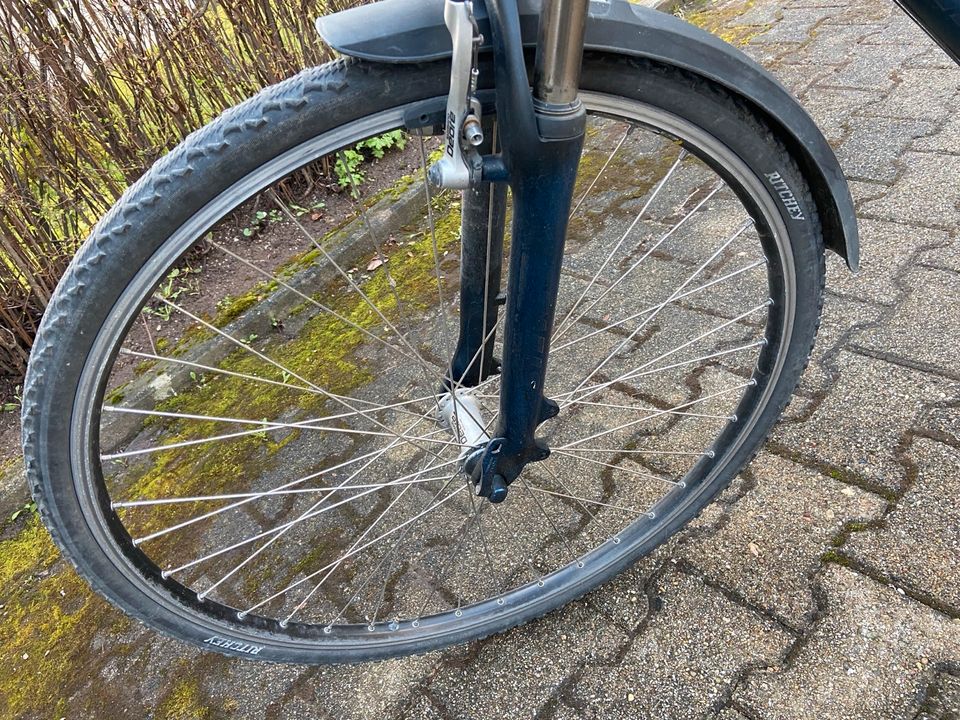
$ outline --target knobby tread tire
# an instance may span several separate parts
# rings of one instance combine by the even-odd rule
[[[94,229],[69,266],[41,321],[24,387],[22,415],[24,458],[30,487],[40,513],[55,542],[90,585],[135,618],[206,649],[203,626],[168,618],[145,597],[137,603],[138,586],[134,577],[124,587],[117,571],[96,555],[75,497],[70,494],[68,439],[70,422],[62,407],[74,405],[61,376],[77,377],[84,355],[99,327],[88,322],[87,309],[117,295],[105,268],[118,263],[135,268],[142,266],[158,244],[142,241],[143,237],[167,238],[180,224],[185,208],[199,209],[225,186],[282,151],[313,135],[397,104],[390,93],[403,86],[405,100],[439,96],[446,91],[448,67],[442,63],[413,66],[389,66],[344,59],[308,70],[265,90],[189,136],[132,185]],[[780,376],[795,378],[763,409],[763,417],[779,418],[808,362],[822,307],[824,275],[823,240],[810,187],[784,144],[746,101],[691,73],[626,57],[587,53],[583,75],[585,88],[630,97],[643,93],[642,85],[654,86],[672,112],[693,122],[710,125],[709,113],[722,111],[712,133],[739,135],[785,175],[808,217],[796,240],[804,267],[796,270],[808,279],[802,295],[810,304],[796,310],[803,313],[803,339]],[[736,473],[731,472],[699,493],[695,510],[664,526],[643,551],[622,559],[598,580],[571,585],[560,605],[582,595],[664,541],[693,519],[731,482]],[[544,614],[554,607],[532,607],[480,632],[451,635],[442,642],[391,648],[389,657],[412,654],[496,633]],[[361,652],[337,654],[286,651],[279,641],[256,659],[277,662],[358,662],[387,655]],[[750,439],[734,470],[739,470],[756,455],[773,422],[758,423],[759,435]],[[756,157],[743,158],[758,173]],[[201,176],[210,179],[206,183],[188,182]],[[314,127],[322,115],[324,127]]]

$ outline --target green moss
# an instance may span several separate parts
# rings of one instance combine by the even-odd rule
[[[346,395],[375,379],[366,348],[373,345],[360,327],[382,335],[384,322],[379,313],[393,321],[413,315],[435,304],[437,294],[432,237],[423,220],[397,234],[408,240],[385,249],[387,262],[359,282],[366,299],[339,277],[321,292],[323,302],[347,321],[325,312],[315,312],[288,341],[272,335],[254,344],[277,365],[272,365],[243,348],[236,348],[218,364],[224,370],[302,386],[307,383],[334,394]],[[255,432],[225,441],[172,448],[151,454],[146,462],[135,464],[114,482],[114,496],[123,499],[172,497],[242,491],[283,462],[281,450],[299,437],[299,431]],[[299,418],[317,417],[342,408],[323,394],[280,385],[255,384],[245,378],[209,373],[203,382],[161,402],[157,409],[181,414],[256,419],[275,419],[282,412],[285,421],[294,422]],[[135,538],[216,507],[203,502],[192,505],[152,506],[149,511],[132,507],[121,511],[124,523]],[[151,427],[170,445],[256,427],[231,425],[223,422],[154,418]],[[435,218],[436,243],[440,254],[456,249],[460,232],[460,204],[451,198],[438,203]],[[165,558],[173,558],[192,532],[202,532],[206,525],[200,522],[192,529],[186,529],[150,541],[148,552],[162,567]],[[251,308],[267,286],[260,286],[232,301]],[[449,253],[451,261],[458,259],[458,253]]]
[[[248,291],[237,296],[226,296],[217,305],[218,312],[212,322],[214,326],[222,328],[247,310],[265,299],[280,285],[275,281],[260,282]]]
[[[828,563],[826,562],[837,564],[845,567],[849,565],[850,563],[848,559],[836,549],[829,549],[821,557],[821,562]]]
[[[3,611],[0,615],[0,662],[4,668],[0,683],[0,717],[17,717],[50,712],[50,708],[63,707],[74,686],[79,685],[79,658],[88,648],[94,632],[102,624],[100,616],[106,608],[103,602],[92,596],[85,583],[71,570],[37,577],[50,571],[58,556],[56,548],[37,518],[32,518],[14,538],[0,542],[0,581],[4,589]]]
[[[46,530],[36,518],[31,518],[24,529],[12,539],[0,542],[0,587],[6,588],[14,579],[28,572],[38,572],[46,569],[56,560],[58,553]]]
[[[741,25],[733,24],[732,21],[744,14],[754,6],[754,0],[746,0],[746,2],[733,2],[716,6],[710,6],[705,9],[693,12],[689,12],[684,16],[687,21],[705,30],[731,44],[740,47],[746,45],[752,39],[766,30],[769,26]]]
[[[211,717],[211,709],[203,704],[198,678],[189,675],[178,680],[161,701],[156,714],[157,720],[205,720]]]

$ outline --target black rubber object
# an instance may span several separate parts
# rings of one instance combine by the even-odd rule
[[[103,510],[102,499],[79,492],[73,469],[85,458],[76,454],[72,434],[81,418],[75,404],[80,378],[94,339],[127,283],[173,232],[217,194],[278,155],[322,133],[377,112],[445,94],[449,69],[445,63],[383,66],[348,60],[310,69],[257,95],[192,135],[137,181],[99,224],[73,260],[43,318],[25,384],[23,408],[24,453],[30,484],[42,517],[60,548],[95,589],[129,614],[166,633],[199,646],[229,654],[276,662],[355,662],[417,653],[483,637],[531,620],[584,594],[655,548],[700,513],[754,455],[787,404],[808,359],[819,321],[824,277],[822,237],[808,182],[782,143],[746,105],[716,85],[682,71],[628,58],[591,53],[585,57],[582,85],[588,90],[637,100],[664,109],[708,131],[744,161],[760,180],[778,172],[793,190],[803,220],[793,217],[769,182],[764,182],[788,229],[796,289],[796,309],[784,368],[752,431],[724,463],[722,472],[689,491],[671,512],[663,513],[655,532],[623,545],[609,562],[580,571],[579,580],[553,589],[522,588],[508,604],[452,627],[414,633],[403,629],[392,638],[349,645],[326,641],[318,631],[312,638],[293,639],[255,622],[199,614],[200,607],[127,560],[103,528],[111,524],[92,515]]]

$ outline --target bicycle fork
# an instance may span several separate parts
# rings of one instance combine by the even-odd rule
[[[474,386],[499,370],[492,354],[500,278],[506,186],[512,191],[513,207],[509,276],[506,294],[499,420],[491,435],[474,425],[471,440],[480,445],[464,457],[464,469],[477,484],[477,494],[499,503],[527,463],[545,459],[551,451],[535,434],[539,425],[559,412],[558,405],[543,394],[569,214],[585,128],[585,112],[577,96],[588,0],[544,0],[540,21],[532,95],[525,66],[516,0],[485,0],[492,38],[499,152],[493,142],[490,123],[483,123],[476,88],[478,28],[469,0],[445,0],[445,19],[453,40],[451,91],[447,104],[444,157],[430,169],[431,180],[437,185],[464,190],[463,201],[460,335],[448,379],[449,390]]]

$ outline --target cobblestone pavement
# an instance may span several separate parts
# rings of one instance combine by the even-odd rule
[[[836,257],[829,258],[828,296],[817,350],[788,415],[754,463],[691,528],[611,583],[539,621],[486,641],[426,656],[355,667],[305,668],[244,663],[194,651],[134,626],[98,600],[89,600],[77,625],[69,623],[58,651],[35,666],[40,696],[53,683],[61,702],[37,709],[41,717],[300,718],[539,718],[553,720],[576,718],[960,718],[960,314],[960,237],[958,231],[960,156],[960,70],[904,15],[886,0],[734,0],[697,13],[691,19],[735,43],[768,67],[797,94],[829,138],[850,178],[861,221],[863,268],[852,278]],[[77,578],[53,565],[63,578],[58,594],[84,593]],[[23,632],[55,633],[63,618],[57,613],[48,623]]]

